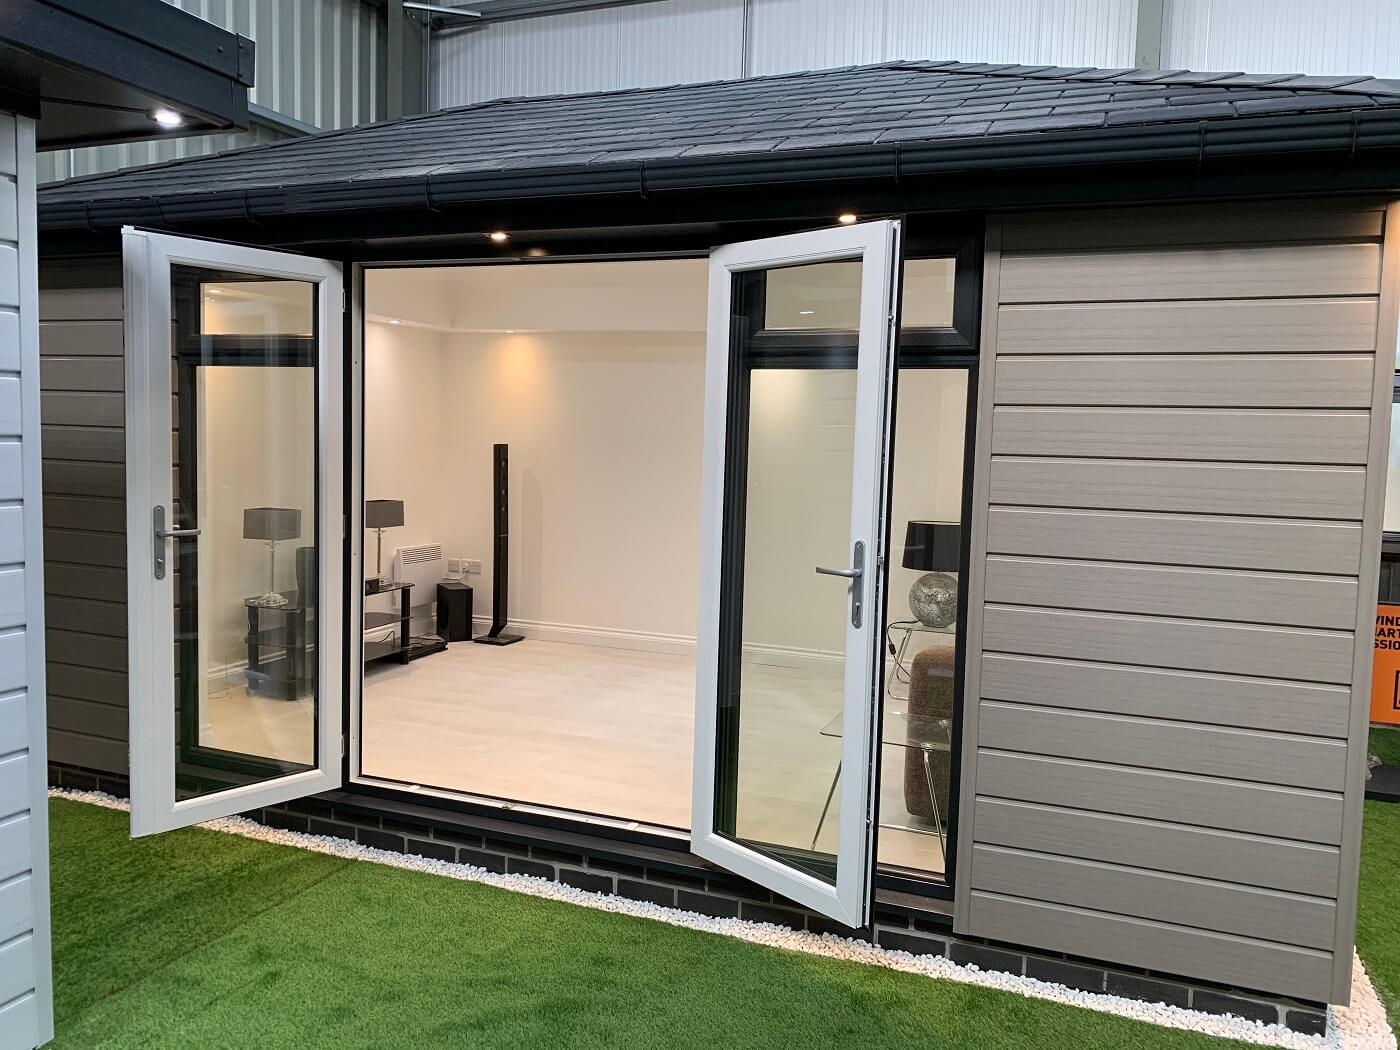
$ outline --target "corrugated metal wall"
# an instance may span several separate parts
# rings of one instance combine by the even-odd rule
[[[181,9],[257,42],[255,82],[249,102],[319,129],[341,128],[380,119],[384,106],[385,27],[383,10],[359,0],[166,0]],[[44,182],[274,141],[288,134],[260,124],[243,133],[193,137],[44,153],[39,157],[39,179]]]
[[[654,2],[494,23],[479,28],[436,32],[433,45],[433,97],[440,108],[500,97],[605,90],[915,58],[1117,67],[1133,66],[1138,0],[660,0]],[[1161,65],[1171,68],[1400,76],[1400,4],[1387,0],[1166,0]]]
[[[1400,5],[1393,0],[1333,0],[1324,4],[1313,0],[1168,0],[1164,31],[1163,63],[1170,67],[1304,73],[1324,75],[1367,74],[1383,77],[1400,77]]]

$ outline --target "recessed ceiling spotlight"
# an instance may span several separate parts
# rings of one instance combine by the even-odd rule
[[[515,330],[513,329],[507,329],[505,330],[506,334],[515,334]]]
[[[488,236],[491,241],[498,244],[503,243],[509,240],[509,236],[505,231],[497,230],[489,233]]]
[[[810,316],[814,314],[814,310],[807,309],[809,310],[800,310],[799,314],[803,316]]]
[[[160,126],[164,128],[173,128],[183,125],[184,119],[181,114],[167,107],[160,107],[152,112],[152,119]]]
[[[401,319],[389,319],[389,323],[392,325],[397,325],[401,324]]]
[[[855,224],[858,220],[857,215],[852,212],[844,212],[838,215],[838,223],[845,225]]]

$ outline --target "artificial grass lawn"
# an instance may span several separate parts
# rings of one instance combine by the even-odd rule
[[[804,954],[366,862],[349,861],[198,829],[130,842],[126,814],[58,799],[51,801],[57,1047],[304,1048],[610,1047],[997,1048],[1227,1048],[1238,1044],[1000,992]]]
[[[1396,872],[1400,872],[1400,804],[1369,800],[1364,803],[1365,809],[1356,939],[1358,953],[1363,960],[1387,1012],[1392,1028],[1400,1028],[1400,900],[1395,891]]]
[[[1400,765],[1400,728],[1373,728],[1369,732],[1369,752],[1375,755],[1384,763],[1388,765]]]

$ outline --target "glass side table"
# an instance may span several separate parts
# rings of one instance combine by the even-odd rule
[[[940,849],[946,850],[943,816],[929,757],[935,751],[951,752],[951,720],[910,713],[907,698],[890,698],[885,701],[880,744],[902,747],[908,752],[918,752],[922,763],[934,821],[933,832],[908,827],[901,824],[880,823],[880,827],[920,834],[934,834],[939,838]],[[814,851],[828,815],[841,774],[841,762],[839,761],[812,840]],[[843,714],[838,714],[820,730],[821,735],[838,739],[843,736]]]

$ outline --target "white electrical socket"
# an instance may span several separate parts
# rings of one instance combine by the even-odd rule
[[[470,559],[461,559],[462,571],[465,574],[480,574],[482,571],[482,564],[480,560]]]
[[[449,576],[459,576],[463,574],[462,559],[449,557],[447,561],[447,569]]]

